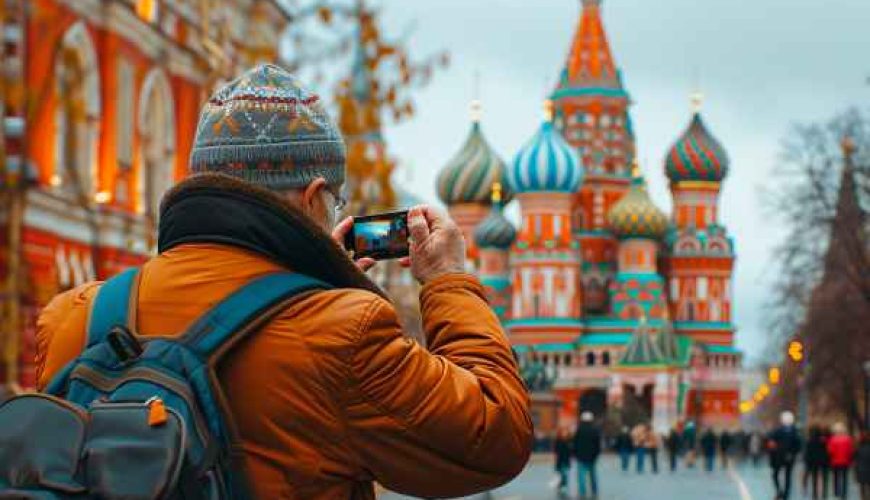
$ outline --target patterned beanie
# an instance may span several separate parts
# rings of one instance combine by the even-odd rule
[[[217,91],[205,105],[200,117],[190,161],[190,168],[193,173],[214,172],[228,174],[278,191],[303,187],[318,177],[323,177],[332,187],[344,183],[346,154],[344,142],[339,131],[324,109],[319,96],[302,87],[299,81],[287,71],[274,65],[264,64],[249,70]]]

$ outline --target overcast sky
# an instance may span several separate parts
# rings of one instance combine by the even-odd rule
[[[710,129],[724,145],[731,159],[731,171],[723,187],[721,217],[736,241],[735,306],[738,344],[751,358],[764,346],[766,335],[763,320],[768,287],[773,277],[773,250],[781,234],[762,202],[759,190],[776,185],[774,170],[781,140],[792,123],[823,120],[850,105],[866,105],[870,100],[870,0],[603,0],[604,20],[613,53],[634,103],[632,107],[639,156],[655,201],[668,212],[671,204],[662,165],[663,156],[689,120],[689,95],[697,84],[705,95],[703,114]],[[404,166],[395,178],[427,201],[435,201],[434,184],[435,175],[461,144],[469,128],[468,104],[473,94],[473,73],[480,70],[484,131],[493,146],[508,162],[539,125],[542,101],[559,74],[579,17],[581,0],[381,0],[384,31],[399,33],[415,23],[410,47],[418,56],[446,49],[451,53],[452,64],[419,93],[417,118],[407,123],[386,128],[389,149]]]

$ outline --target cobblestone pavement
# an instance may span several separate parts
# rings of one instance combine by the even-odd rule
[[[756,469],[749,463],[736,463],[730,468],[706,472],[696,467],[692,469],[681,468],[673,473],[661,467],[658,474],[647,473],[623,472],[618,468],[616,456],[606,455],[599,462],[599,472],[600,500],[633,500],[637,499],[664,500],[769,500],[775,498],[766,461],[762,461]],[[536,459],[532,462],[520,476],[510,483],[486,495],[467,497],[476,500],[490,499],[501,500],[554,500],[560,498],[552,486],[554,478],[552,466],[547,460]],[[801,472],[800,467],[795,467],[793,479],[795,487],[790,500],[801,500],[808,497],[801,494],[799,483]],[[579,498],[576,487],[576,468],[572,470],[569,496],[564,498],[575,500]],[[413,498],[391,493],[380,495],[380,500],[402,500]],[[859,498],[854,481],[850,486],[850,498]],[[662,459],[660,465],[665,465]]]

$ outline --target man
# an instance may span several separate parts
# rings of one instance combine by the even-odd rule
[[[708,428],[702,435],[700,439],[700,445],[704,458],[705,471],[712,472],[714,468],[718,440],[713,428]]]
[[[682,433],[678,425],[671,428],[666,439],[666,446],[669,459],[670,471],[675,472],[677,468],[678,459],[681,449]]]
[[[142,266],[137,302],[139,336],[176,335],[213,305],[255,277],[290,270],[328,282],[336,288],[304,295],[286,304],[263,328],[228,354],[217,373],[241,439],[242,464],[256,499],[374,499],[373,480],[399,492],[425,497],[461,496],[496,487],[514,477],[526,464],[532,440],[529,401],[507,340],[478,280],[464,271],[465,249],[460,231],[450,219],[427,207],[417,207],[409,213],[410,257],[404,262],[422,285],[420,301],[428,350],[403,335],[394,307],[338,245],[353,223],[347,218],[334,229],[346,169],[344,142],[316,95],[304,90],[292,76],[278,67],[266,65],[253,69],[217,92],[203,108],[191,157],[193,176],[173,188],[162,200],[157,255]],[[38,323],[38,377],[42,386],[81,349],[90,305],[101,284],[91,283],[56,297],[43,312]],[[366,269],[375,263],[367,259],[356,264]]]
[[[695,422],[690,420],[686,424],[683,433],[683,448],[686,452],[686,466],[689,468],[694,468],[696,456],[696,449],[697,441],[696,443],[697,434],[696,436],[697,428],[696,430]]]
[[[633,446],[632,439],[627,426],[623,426],[620,432],[615,439],[614,447],[620,458],[620,462],[622,471],[627,472],[629,468],[631,454],[633,450]]]
[[[591,412],[583,412],[574,437],[574,455],[578,462],[578,487],[580,499],[586,498],[586,482],[588,477],[591,488],[592,498],[597,498],[598,494],[597,476],[595,466],[601,451],[601,443],[602,437],[600,429],[593,423],[594,417]]]
[[[769,434],[767,441],[773,480],[778,500],[786,500],[790,497],[792,471],[796,458],[801,450],[802,444],[799,434],[794,424],[794,414],[786,410],[780,416],[781,426]]]
[[[722,469],[726,469],[729,465],[729,461],[731,450],[733,443],[733,438],[731,433],[727,429],[723,429],[722,433],[720,435],[719,440],[719,444],[721,456]]]

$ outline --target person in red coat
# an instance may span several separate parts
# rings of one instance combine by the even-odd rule
[[[844,424],[837,422],[832,428],[834,434],[828,442],[827,446],[831,467],[833,471],[834,483],[834,495],[838,498],[844,499],[847,497],[848,471],[852,464],[855,450],[853,439],[848,435]]]

